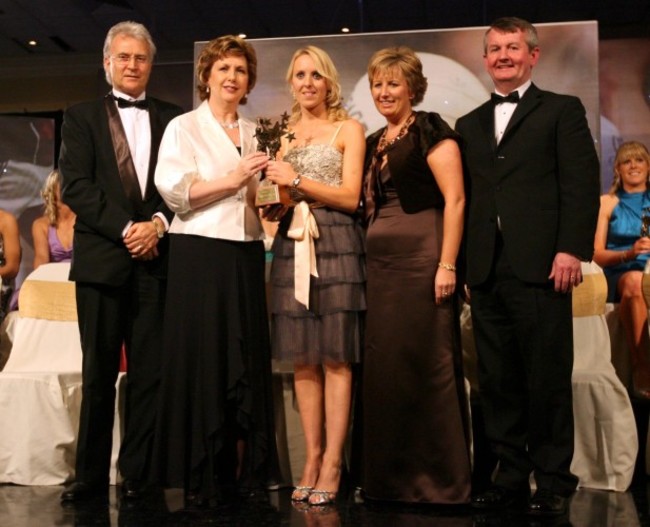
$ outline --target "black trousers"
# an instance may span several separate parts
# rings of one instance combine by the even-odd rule
[[[150,275],[143,266],[136,264],[129,280],[119,287],[88,283],[76,283],[76,297],[83,358],[82,376],[83,382],[76,465],[76,481],[103,484],[108,482],[112,444],[112,435],[115,407],[115,385],[119,371],[121,346],[125,344],[128,367],[125,404],[125,429],[119,456],[119,469],[125,479],[148,479],[150,467],[160,371],[165,282]]]
[[[575,490],[578,480],[570,471],[574,447],[574,433],[571,377],[573,366],[573,344],[571,295],[556,293],[551,283],[544,285],[524,283],[517,278],[510,267],[501,238],[498,245],[491,275],[487,282],[471,289],[472,319],[478,356],[479,389],[487,437],[499,463],[494,483],[509,489],[528,488],[529,476],[533,471],[537,486],[565,496]]]

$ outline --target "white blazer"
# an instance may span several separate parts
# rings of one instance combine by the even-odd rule
[[[242,241],[262,239],[264,235],[254,202],[259,176],[252,178],[248,185],[234,194],[199,209],[191,209],[189,201],[189,190],[193,182],[214,180],[225,176],[237,166],[241,157],[256,150],[255,124],[248,120],[239,118],[241,154],[211,113],[206,100],[198,108],[175,118],[168,124],[161,142],[155,174],[155,185],[170,209],[176,213],[169,229],[170,233],[194,234],[208,237]]]

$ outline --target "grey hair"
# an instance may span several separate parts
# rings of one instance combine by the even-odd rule
[[[146,42],[149,49],[149,57],[152,61],[156,53],[156,47],[150,33],[144,25],[133,21],[124,21],[116,24],[109,29],[104,42],[103,53],[104,60],[110,56],[110,49],[114,38],[119,35],[131,37]],[[112,82],[109,70],[105,69],[106,80],[110,86]]]

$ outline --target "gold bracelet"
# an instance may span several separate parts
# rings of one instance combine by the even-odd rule
[[[439,262],[438,265],[438,267],[446,270],[454,272],[456,271],[456,267],[454,264]]]
[[[623,250],[621,256],[621,264],[626,262],[627,260],[627,258],[628,250]]]

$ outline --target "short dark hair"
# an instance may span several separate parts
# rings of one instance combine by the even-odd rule
[[[240,102],[241,105],[246,103],[247,95],[255,86],[257,75],[257,62],[256,53],[252,45],[247,42],[241,37],[232,35],[226,35],[212,40],[203,48],[198,58],[196,67],[197,81],[197,88],[200,100],[206,100],[209,96],[209,92],[207,82],[210,75],[213,64],[218,60],[231,55],[238,56],[242,56],[246,59],[248,72],[248,82],[247,93]]]
[[[487,31],[485,32],[483,41],[484,53],[487,53],[487,36],[490,31],[494,30],[503,33],[514,33],[521,30],[525,35],[525,39],[530,52],[531,51],[539,46],[539,41],[536,28],[529,22],[523,19],[516,17],[503,17],[497,19],[491,23]]]

